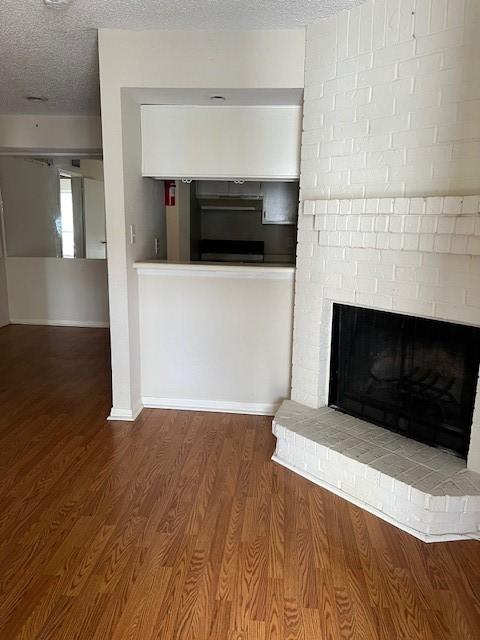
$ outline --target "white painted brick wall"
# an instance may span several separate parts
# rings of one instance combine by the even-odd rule
[[[300,181],[302,205],[299,218],[298,251],[295,301],[292,398],[314,408],[327,402],[331,309],[332,300],[404,313],[480,325],[480,219],[479,212],[480,174],[480,37],[480,0],[371,0],[357,8],[337,14],[307,28],[307,42],[301,176]],[[480,472],[480,405],[477,401],[469,460],[470,467]]]
[[[304,125],[301,176],[302,199],[399,195],[454,195],[478,193],[480,186],[480,77],[477,72],[480,55],[480,0],[370,0],[367,4],[335,15],[309,27],[307,31]]]

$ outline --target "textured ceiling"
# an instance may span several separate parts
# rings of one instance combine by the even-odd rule
[[[98,66],[97,55],[97,28],[185,30],[196,29],[209,30],[288,28],[303,26],[342,9],[358,5],[362,0],[74,0],[67,8],[55,10],[46,8],[42,0],[0,0],[0,113],[18,113],[95,114],[99,112]],[[30,103],[23,98],[27,95],[44,95],[50,97],[47,103]]]

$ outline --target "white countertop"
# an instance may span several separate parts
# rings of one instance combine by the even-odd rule
[[[296,268],[292,265],[280,265],[264,263],[259,264],[231,263],[217,263],[201,262],[179,263],[152,260],[150,261],[137,262],[133,265],[140,275],[165,275],[188,276],[221,277],[234,277],[280,279],[288,279],[293,278]]]

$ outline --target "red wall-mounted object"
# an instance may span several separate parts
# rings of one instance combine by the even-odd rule
[[[175,206],[176,184],[174,180],[164,180],[164,188],[165,206]]]

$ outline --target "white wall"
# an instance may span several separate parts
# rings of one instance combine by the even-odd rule
[[[45,258],[6,258],[10,321],[14,323],[65,325],[70,326],[108,326],[108,305],[107,266],[105,260],[92,260]]]
[[[10,313],[7,300],[7,269],[11,293],[13,312],[22,314],[23,318],[44,323],[51,321],[65,323],[99,323],[104,327],[108,322],[108,292],[106,278],[106,261],[89,264],[85,261],[35,258],[28,259],[14,258],[4,258],[0,254],[0,324],[9,322]],[[56,116],[0,115],[0,155],[29,155],[37,156],[55,154],[70,156],[101,155],[102,143],[100,118],[88,116]],[[84,292],[87,308],[78,309],[79,300],[67,283],[67,274],[71,284],[78,284],[78,291]],[[50,309],[45,308],[46,301],[37,296],[43,292],[48,292]],[[22,300],[25,291],[31,292],[31,304]],[[61,300],[68,302],[64,306]]]
[[[93,231],[95,234],[96,248],[102,250],[88,257],[105,257],[105,246],[100,244],[100,240],[105,240],[105,229],[104,190],[102,160],[82,160],[80,168],[72,166],[71,159],[55,158],[47,161],[26,157],[0,157],[0,187],[2,194],[4,217],[8,255],[12,257],[56,257],[62,255],[61,240],[56,227],[60,213],[58,171],[62,169],[80,175],[96,176],[85,181],[83,198],[85,218],[85,232],[87,244]],[[81,213],[83,195],[79,192],[75,201]],[[94,201],[90,196],[93,192],[96,196]],[[81,249],[83,245],[83,239],[79,244]]]
[[[260,267],[253,268],[213,267],[192,264],[182,268],[167,264],[140,269],[139,275],[142,394],[145,406],[155,406],[272,414],[279,402],[289,395],[293,298],[293,269],[277,270]]]
[[[374,0],[349,11],[342,12],[307,28],[304,121],[301,178],[302,195],[304,199],[374,196],[473,194],[478,193],[480,166],[480,76],[477,69],[480,56],[480,3],[476,0]]]
[[[56,221],[60,215],[59,202],[58,168],[54,165],[49,166],[45,163],[30,158],[10,157],[0,157],[0,187],[2,194],[4,213],[4,220],[7,242],[8,256],[55,257],[61,254],[61,242],[56,229]]]
[[[113,390],[113,404],[112,417],[130,417],[137,412],[140,405],[140,369],[138,293],[138,280],[132,266],[135,261],[142,259],[165,258],[165,208],[163,202],[163,182],[148,178],[143,178],[141,174],[141,129],[140,106],[125,92],[122,97],[123,196],[125,215],[124,223],[128,232],[122,246],[118,246],[118,236],[122,234],[122,228],[112,230],[112,220],[107,220],[108,256],[110,266],[113,257],[124,252],[125,261],[130,267],[126,273],[127,279],[113,282],[109,268],[110,284],[120,295],[113,299],[110,292],[111,317],[119,320],[123,317],[127,322],[128,331],[127,342],[123,345],[128,347],[128,351],[122,355],[112,347],[112,369],[116,366],[126,366],[128,362],[128,370],[123,370],[121,375],[122,383],[121,387]],[[130,225],[133,225],[135,238],[134,245],[130,241]],[[155,254],[155,237],[159,238],[160,254]],[[122,394],[126,402],[117,402],[117,392]],[[117,334],[112,326],[112,343],[116,341]],[[112,242],[112,233],[116,234]]]
[[[94,116],[64,116],[0,115],[0,153],[4,152],[23,154],[30,152],[36,154],[65,153],[69,155],[101,153],[102,145],[100,117]]]
[[[99,29],[100,70],[102,90],[114,87],[165,88],[296,88],[303,87],[305,35],[303,28],[288,30],[228,31],[222,32],[150,30],[146,31]],[[105,74],[108,70],[115,71],[114,75]]]
[[[0,327],[5,325],[9,323],[8,298],[6,276],[5,260],[3,256],[0,256]]]
[[[59,214],[58,187],[58,167],[80,172],[84,170],[71,167],[71,161],[56,158],[51,166],[29,158],[15,157],[2,157],[0,161],[0,185],[2,190],[5,229],[7,238],[8,256],[6,260],[6,281],[0,277],[0,299],[6,300],[6,290],[2,292],[2,283],[8,282],[8,303],[0,307],[3,311],[0,316],[14,322],[28,322],[44,324],[69,324],[81,326],[108,326],[108,308],[107,266],[105,260],[56,259],[62,248],[54,225]],[[101,178],[101,160],[90,160],[84,165],[85,173]],[[91,180],[100,185],[101,217],[100,225],[104,225],[103,194],[103,182]]]
[[[85,257],[91,259],[106,259],[106,236],[105,213],[104,184],[103,180],[98,180],[84,177],[83,184],[84,217],[85,247]]]
[[[4,252],[3,231],[1,223],[1,215],[0,218],[0,327],[9,323],[8,296],[7,288],[6,271],[5,259]],[[0,209],[2,205],[1,202],[1,193],[0,196]]]
[[[80,172],[84,178],[95,180],[104,183],[103,161],[97,159],[87,158],[80,158]]]
[[[140,254],[127,249],[128,229],[132,215],[136,214],[138,223],[146,214],[137,203],[135,211],[129,210],[125,189],[125,160],[128,156],[124,145],[128,116],[121,111],[128,109],[128,103],[122,102],[122,93],[127,94],[126,88],[228,87],[233,88],[303,88],[304,60],[304,29],[288,31],[266,31],[225,33],[99,30],[99,50],[106,203],[111,324],[113,403],[112,416],[132,418],[141,406],[138,354],[139,349],[137,321],[138,314],[135,285],[132,279],[132,262]]]

